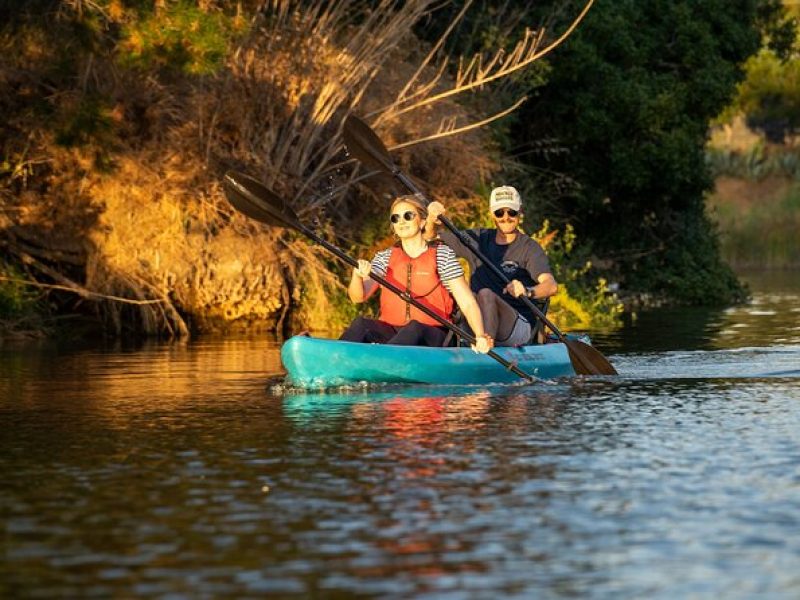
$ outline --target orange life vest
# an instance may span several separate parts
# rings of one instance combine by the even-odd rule
[[[450,321],[454,306],[452,297],[443,284],[438,274],[436,258],[438,243],[430,246],[417,258],[410,258],[400,246],[392,247],[385,278],[394,285],[410,293],[411,297],[443,318]],[[380,320],[394,326],[402,326],[413,320],[429,325],[442,326],[438,322],[399,296],[383,289],[380,298]]]

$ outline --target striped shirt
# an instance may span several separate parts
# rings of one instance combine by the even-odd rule
[[[450,247],[444,244],[438,244],[436,247],[436,256],[437,272],[445,287],[450,288],[449,282],[460,277],[464,276],[464,269],[458,261],[454,252]],[[375,254],[371,262],[372,270],[381,277],[385,277],[388,269],[389,259],[393,248],[390,247]]]

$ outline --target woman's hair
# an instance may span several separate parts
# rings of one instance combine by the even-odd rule
[[[420,216],[424,227],[424,223],[428,215],[426,204],[419,198],[415,195],[403,195],[395,198],[392,203],[390,209],[390,215],[399,203],[407,203],[413,205]]]

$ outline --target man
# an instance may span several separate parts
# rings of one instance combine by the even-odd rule
[[[521,199],[517,190],[509,185],[493,189],[490,196],[490,212],[495,225],[494,229],[472,229],[465,232],[485,257],[503,271],[510,282],[506,284],[494,273],[450,231],[445,229],[440,232],[441,239],[454,250],[457,256],[466,259],[471,271],[470,287],[477,296],[484,322],[485,333],[493,338],[496,346],[518,346],[536,342],[532,337],[537,318],[521,298],[526,296],[533,301],[542,301],[557,293],[558,286],[550,270],[549,261],[542,247],[518,228],[522,217]],[[426,230],[432,233],[439,216],[445,213],[445,207],[439,202],[432,202],[428,207]]]

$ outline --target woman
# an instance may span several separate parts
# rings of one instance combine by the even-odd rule
[[[423,228],[427,215],[424,205],[413,196],[400,196],[391,204],[390,223],[398,242],[390,248],[376,253],[371,263],[365,260],[358,260],[358,268],[354,269],[348,289],[349,298],[356,303],[364,302],[381,286],[368,276],[373,271],[398,287],[410,293],[411,297],[450,322],[454,299],[475,334],[476,342],[472,349],[486,354],[493,346],[493,341],[485,332],[479,306],[465,279],[463,270],[449,246],[438,243],[429,244],[423,237]],[[441,346],[448,331],[435,320],[393,292],[382,290],[380,300],[380,315],[378,320],[359,316],[339,338],[348,341],[408,345]]]

